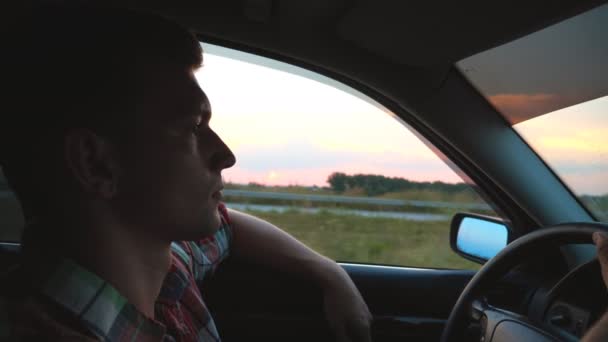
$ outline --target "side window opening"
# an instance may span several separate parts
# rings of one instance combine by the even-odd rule
[[[230,208],[247,212],[272,222],[320,252],[338,261],[406,266],[466,269],[476,269],[480,266],[453,253],[449,245],[450,218],[457,212],[471,212],[493,216],[498,216],[487,203],[429,148],[417,136],[410,127],[381,105],[351,88],[318,74],[294,66],[257,56],[204,43],[205,65],[197,74],[197,79],[210,99],[213,110],[212,127],[224,140],[237,156],[237,164],[224,172],[226,202]]]

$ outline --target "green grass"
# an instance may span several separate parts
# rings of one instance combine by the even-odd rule
[[[450,193],[452,192],[447,192],[427,190],[414,190],[395,192],[389,192],[378,197],[382,198],[426,201],[439,202],[464,203],[479,203],[483,204],[486,202],[471,188],[464,189],[466,190]]]
[[[442,214],[451,216],[458,212],[472,212],[492,216],[499,216],[491,209],[472,209],[467,207],[468,204],[482,204],[486,203],[471,189],[454,193],[425,190],[416,190],[397,192],[391,192],[378,196],[366,196],[361,189],[352,189],[343,193],[337,193],[327,188],[316,188],[297,186],[265,186],[256,184],[250,185],[228,183],[225,188],[233,190],[244,190],[260,192],[275,192],[308,195],[332,195],[357,197],[422,201],[441,202],[449,202],[455,204],[463,204],[463,208],[451,207],[439,207],[412,205],[383,205],[363,203],[349,203],[310,201],[244,197],[224,194],[225,201],[229,202],[245,204],[279,205],[292,207],[311,208],[331,208],[354,209],[376,211],[391,211]]]
[[[390,265],[413,266],[462,269],[476,269],[480,266],[468,261],[453,253],[449,246],[449,222],[425,222],[386,218],[376,218],[335,214],[323,210],[317,214],[302,213],[294,209],[285,213],[248,211],[252,214],[267,220],[284,229],[314,249],[325,255],[339,261],[370,263]],[[0,212],[2,216],[0,223],[0,241],[18,241],[23,224],[18,203],[14,200],[2,199],[0,203]]]
[[[309,187],[293,185],[285,186],[271,186],[259,184],[245,184],[227,183],[224,188],[232,190],[244,190],[262,192],[273,192],[312,195],[332,195],[379,198],[431,201],[444,202],[469,203],[485,203],[472,188],[452,193],[446,192],[427,190],[413,190],[394,192],[388,192],[379,196],[367,196],[363,189],[357,188],[338,193],[327,187]]]
[[[298,208],[316,208],[339,209],[368,210],[366,211],[381,211],[402,212],[434,214],[440,214],[450,216],[450,217],[459,212],[473,212],[484,215],[497,216],[491,209],[452,208],[435,207],[427,206],[403,205],[398,206],[370,204],[364,203],[348,203],[326,202],[318,202],[295,200],[271,199],[244,197],[228,195],[224,195],[224,200],[229,203],[249,204],[254,205],[275,205]]]
[[[321,210],[318,214],[301,213],[295,209],[284,213],[249,211],[254,215],[267,220],[284,229],[314,249],[338,261],[343,261],[395,265],[463,269],[476,269],[480,266],[468,261],[453,253],[449,246],[449,222],[425,222],[386,218],[366,217],[336,214]],[[18,241],[23,223],[19,206],[15,199],[0,199],[0,210],[2,217],[0,224],[0,241]]]
[[[405,266],[460,269],[478,269],[480,265],[466,260],[452,252],[449,245],[449,222],[424,222],[385,218],[375,218],[335,214],[323,211],[317,214],[302,213],[294,210],[283,213],[248,211],[253,215],[264,219],[280,227],[322,254],[339,261],[343,261]]]

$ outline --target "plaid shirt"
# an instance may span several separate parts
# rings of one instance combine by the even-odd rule
[[[114,341],[221,341],[214,322],[203,300],[199,289],[201,284],[228,255],[232,234],[226,209],[220,205],[222,225],[215,235],[198,242],[175,242],[171,244],[172,262],[155,305],[155,320],[149,319],[142,314],[108,283],[70,260],[64,259],[57,263],[41,283],[39,289],[11,309],[3,310],[4,314],[9,313],[10,329],[0,329],[0,333],[11,334],[12,338],[27,340],[91,340]]]

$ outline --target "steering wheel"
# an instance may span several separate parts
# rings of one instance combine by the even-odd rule
[[[489,289],[507,273],[527,258],[536,255],[546,247],[567,244],[592,244],[592,234],[597,231],[608,232],[608,227],[602,224],[594,223],[569,223],[536,231],[518,238],[507,246],[481,268],[470,281],[464,289],[452,310],[447,322],[441,338],[441,342],[463,341],[467,327],[472,321],[479,321],[481,328],[481,342],[520,341],[558,341],[567,340],[578,341],[571,335],[565,334],[558,336],[519,314],[491,306],[480,299],[488,288]]]

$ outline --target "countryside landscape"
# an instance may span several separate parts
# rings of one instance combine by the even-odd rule
[[[417,182],[401,178],[359,174],[353,175],[337,172],[328,177],[326,186],[271,186],[255,183],[243,184],[227,183],[224,192],[224,200],[228,206],[262,218],[284,229],[316,250],[338,261],[342,261],[392,265],[463,269],[476,269],[480,266],[468,261],[452,252],[449,246],[449,229],[451,217],[458,212],[472,212],[486,215],[495,216],[494,212],[469,185],[463,183]],[[2,215],[0,230],[0,239],[4,241],[18,241],[22,224],[18,205],[10,193],[6,183],[0,180],[0,211]],[[581,199],[590,205],[601,206],[603,212],[608,212],[608,195],[600,196],[585,196]]]

